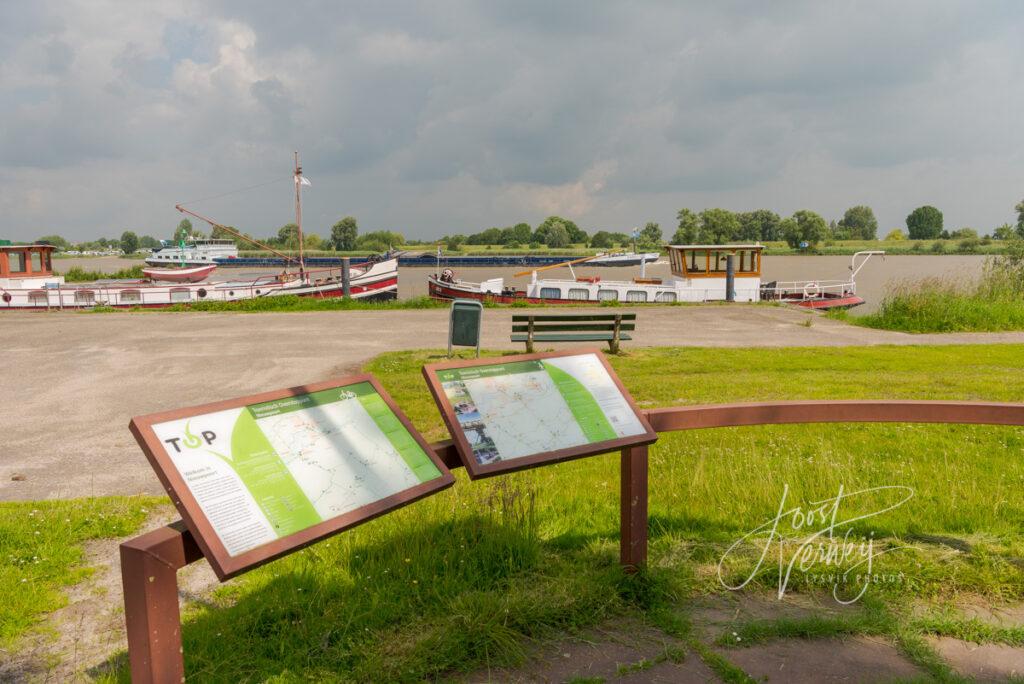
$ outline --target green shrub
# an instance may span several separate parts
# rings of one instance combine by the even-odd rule
[[[978,283],[968,284],[946,278],[929,278],[918,281],[901,283],[890,289],[883,300],[877,313],[847,318],[851,322],[870,327],[908,332],[939,332],[1024,330],[1024,241],[1017,241],[1011,244],[1007,255],[988,259]]]
[[[141,279],[145,277],[142,271],[142,265],[137,265],[111,273],[97,271],[87,271],[79,267],[73,267],[66,272],[64,276],[66,282],[88,282],[105,279]]]

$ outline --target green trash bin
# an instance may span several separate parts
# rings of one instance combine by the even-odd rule
[[[451,357],[453,346],[476,347],[477,358],[480,352],[480,339],[483,307],[481,301],[457,299],[452,302],[450,313],[448,356]]]

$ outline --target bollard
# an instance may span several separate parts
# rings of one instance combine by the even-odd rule
[[[351,299],[351,288],[350,265],[350,257],[342,257],[342,279],[343,299]]]
[[[730,302],[734,302],[736,297],[735,286],[735,280],[734,255],[729,253],[726,258],[726,301]]]

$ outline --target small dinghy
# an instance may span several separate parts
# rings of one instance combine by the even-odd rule
[[[148,268],[142,269],[142,273],[154,281],[193,283],[202,281],[217,268],[217,264],[210,264],[201,266],[169,269],[163,268]]]

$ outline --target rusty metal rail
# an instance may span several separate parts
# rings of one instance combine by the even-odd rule
[[[180,520],[121,544],[120,552],[131,675],[133,682],[180,682],[185,679],[177,580],[177,571],[201,559],[203,555],[189,531]],[[811,423],[888,422],[1024,425],[1024,404],[942,401],[797,401],[674,407],[644,412],[657,432],[725,427]],[[648,541],[648,447],[633,447],[620,452],[620,561],[626,572],[634,572],[646,564]],[[450,469],[463,466],[450,439],[430,445]]]

